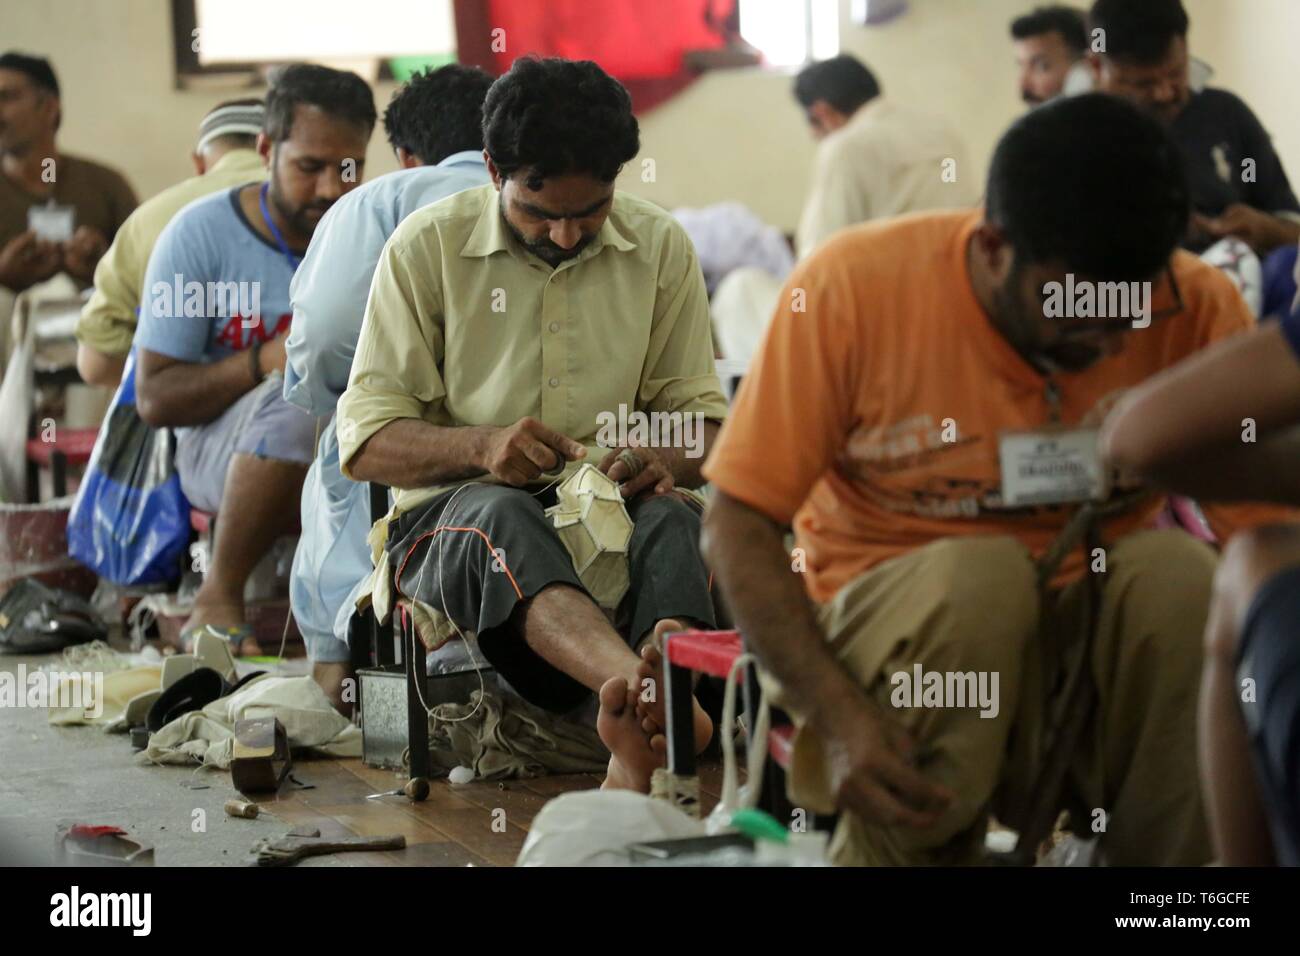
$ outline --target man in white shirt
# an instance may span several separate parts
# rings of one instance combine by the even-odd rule
[[[492,78],[479,68],[451,65],[414,76],[393,98],[384,115],[385,132],[403,169],[364,185],[342,198],[321,221],[291,287],[294,319],[286,346],[285,399],[319,418],[328,418],[304,484],[301,505],[301,538],[295,555],[290,588],[293,613],[313,664],[313,675],[340,711],[349,712],[352,702],[343,698],[344,680],[352,675],[347,640],[358,588],[373,570],[367,538],[371,525],[367,484],[350,481],[340,471],[334,405],[347,386],[373,273],[388,238],[410,213],[466,189],[490,182],[482,152],[481,111]]]
[[[966,167],[964,146],[952,128],[942,119],[898,105],[884,97],[872,72],[854,57],[844,54],[803,68],[796,78],[794,92],[819,143],[810,190],[796,234],[797,253],[802,260],[834,231],[869,220],[914,212],[971,205],[976,197],[976,186]]]
[[[797,76],[793,91],[819,144],[810,188],[796,234],[796,253],[802,260],[834,232],[865,221],[922,211],[973,205],[980,189],[966,162],[964,144],[945,120],[902,106],[884,97],[873,73],[855,57],[843,54],[805,67]],[[737,269],[720,283],[710,308],[722,357],[745,362],[754,354],[771,317],[784,279],[758,269]]]

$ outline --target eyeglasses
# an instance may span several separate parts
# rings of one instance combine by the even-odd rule
[[[1134,316],[1121,319],[1113,317],[1090,319],[1071,319],[1063,323],[1067,334],[1087,334],[1100,332],[1122,332],[1131,329],[1139,330],[1147,326],[1133,324],[1143,316]],[[1186,307],[1182,294],[1172,267],[1166,267],[1163,274],[1164,280],[1159,289],[1152,292],[1152,301],[1167,287],[1173,301],[1170,306],[1150,311],[1147,324],[1171,318],[1185,311]]]
[[[1174,300],[1172,305],[1164,309],[1152,311],[1150,317],[1152,322],[1170,318],[1185,311],[1186,307],[1172,267],[1166,267],[1165,274],[1169,288]]]

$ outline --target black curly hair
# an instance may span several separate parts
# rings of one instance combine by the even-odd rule
[[[482,151],[482,106],[493,78],[482,69],[455,64],[414,74],[392,97],[383,117],[385,133],[393,149],[402,148],[414,154],[424,164],[433,165],[458,152],[469,150]]]
[[[524,57],[515,61],[510,70],[494,82],[484,102],[482,128],[484,144],[497,170],[507,179],[520,169],[528,169],[528,188],[539,189],[545,178],[556,175],[589,174],[604,182],[613,182],[622,167],[639,151],[639,130],[626,89],[592,61],[572,61],[559,58]]]
[[[1167,54],[1171,45],[1176,37],[1186,37],[1189,27],[1189,19],[1181,0],[1096,0],[1089,13],[1089,28],[1094,31],[1100,30],[1105,38],[1106,56],[1146,65],[1160,62]]]
[[[315,106],[330,116],[365,128],[368,136],[377,118],[372,93],[367,83],[354,73],[312,64],[294,63],[273,71],[265,103],[264,132],[273,143],[281,143],[290,137],[297,105]]]
[[[986,206],[988,218],[1002,228],[1018,258],[1030,264],[1061,260],[1070,271],[1111,280],[1146,281],[1163,267],[1185,233],[1190,212],[1189,186],[1181,153],[1165,128],[1123,99],[1099,92],[1058,99],[1032,110],[1010,127],[995,149],[987,179]]]

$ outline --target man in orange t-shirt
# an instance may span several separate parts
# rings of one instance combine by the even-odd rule
[[[1060,683],[1080,653],[1090,614],[1087,560],[1099,593],[1088,672],[1098,699],[1071,760],[1061,799],[1080,835],[1102,834],[1102,854],[1115,863],[1200,864],[1210,859],[1196,779],[1194,710],[1203,630],[1215,561],[1212,549],[1182,531],[1144,531],[1162,502],[1151,496],[1098,520],[1097,537],[1050,564],[1043,559],[1084,499],[1115,502],[1095,448],[1096,426],[1117,393],[1212,342],[1250,327],[1250,313],[1228,278],[1176,248],[1189,216],[1187,184],[1176,150],[1160,126],[1116,98],[1090,95],[1050,103],[1020,120],[1004,135],[991,165],[986,211],[922,214],[846,230],[798,267],[704,472],[717,491],[705,521],[705,551],[735,616],[797,728],[789,789],[798,807],[842,816],[832,849],[840,863],[954,863],[978,860],[990,810],[1013,828],[1023,823]],[[796,547],[787,553],[782,537],[793,524]]]

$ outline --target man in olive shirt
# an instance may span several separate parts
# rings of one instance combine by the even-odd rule
[[[122,176],[108,167],[57,151],[55,139],[61,120],[60,90],[54,73],[46,59],[11,52],[0,55],[0,285],[16,293],[65,271],[81,286],[89,285],[96,265],[124,220],[136,206],[136,197]],[[75,219],[71,236],[60,240],[43,237],[28,226],[31,207],[52,205],[56,208],[72,207]]]
[[[255,144],[264,121],[264,106],[259,99],[226,101],[213,108],[200,123],[198,140],[191,156],[197,175],[174,185],[141,204],[127,219],[94,271],[94,293],[82,312],[75,331],[78,341],[77,365],[83,379],[88,383],[113,387],[118,384],[135,332],[146,266],[159,234],[176,213],[198,197],[265,178],[267,172]]]
[[[397,591],[442,615],[456,633],[475,635],[474,647],[524,698],[556,712],[571,710],[599,690],[601,710],[597,728],[612,754],[606,785],[647,790],[652,770],[664,762],[661,662],[650,635],[686,625],[714,626],[709,578],[698,552],[699,514],[676,489],[702,485],[700,466],[727,408],[713,366],[706,287],[689,238],[667,211],[614,190],[614,178],[640,147],[628,92],[591,62],[525,58],[492,85],[484,105],[484,145],[492,185],[467,190],[416,212],[397,227],[378,264],[347,391],[337,407],[340,462],[349,478],[387,483],[397,491],[379,569],[395,569]],[[634,527],[628,547],[628,587],[611,624],[579,577],[544,508],[554,497],[553,483],[588,460],[620,484]],[[613,416],[629,425],[653,413],[677,413],[698,426],[697,441],[659,441],[603,440],[602,423]],[[697,741],[706,742],[712,725],[696,705]],[[388,582],[377,577],[377,597]]]

